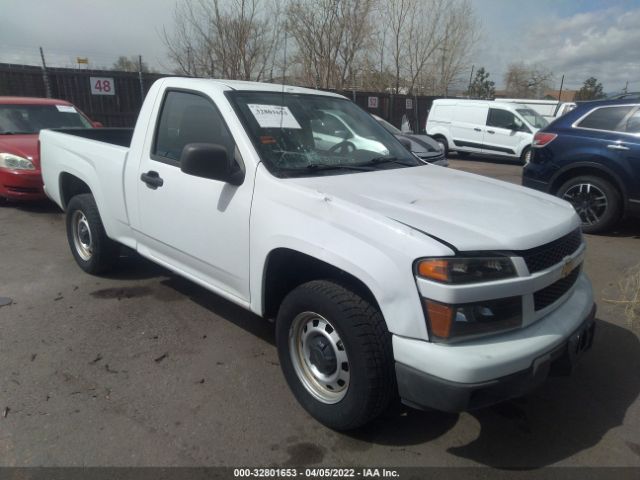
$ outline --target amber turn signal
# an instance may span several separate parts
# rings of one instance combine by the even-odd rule
[[[451,331],[455,311],[455,307],[448,305],[437,303],[426,299],[424,300],[428,316],[432,334],[440,338],[445,339],[449,338]]]
[[[449,261],[445,259],[430,259],[421,261],[418,265],[418,274],[422,277],[438,281],[445,282],[449,281],[448,265]]]

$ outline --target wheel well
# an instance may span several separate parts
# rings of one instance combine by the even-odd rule
[[[573,168],[561,173],[557,178],[553,180],[549,193],[556,194],[559,188],[570,178],[585,175],[590,175],[602,178],[608,181],[617,189],[621,196],[623,196],[624,191],[618,180],[611,174],[602,169],[586,166]]]
[[[88,185],[77,177],[64,171],[60,176],[60,193],[63,209],[67,207],[69,201],[76,195],[86,193],[92,193]]]
[[[279,248],[269,254],[263,280],[263,317],[272,318],[276,316],[280,305],[285,296],[296,287],[311,280],[331,280],[350,289],[379,308],[374,296],[370,290],[363,282],[352,275],[334,266],[310,256],[287,248]]]

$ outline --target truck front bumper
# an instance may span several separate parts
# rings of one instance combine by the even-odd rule
[[[591,312],[578,329],[566,342],[535,360],[529,368],[504,377],[478,383],[463,383],[453,382],[424,373],[401,363],[396,363],[396,373],[399,391],[403,403],[418,409],[430,408],[448,412],[458,412],[481,408],[523,395],[537,388],[551,375],[565,375],[570,374],[582,353],[591,348],[595,329],[595,305]]]
[[[571,372],[581,354],[590,348],[593,340],[595,311],[590,283],[585,276],[581,275],[574,290],[560,306],[535,323],[519,330],[462,343],[446,345],[394,336],[393,343],[399,393],[404,403],[417,408],[433,408],[444,411],[456,412],[478,408],[522,395],[538,387],[551,373],[567,374]]]

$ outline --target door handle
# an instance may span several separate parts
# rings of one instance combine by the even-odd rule
[[[614,150],[623,150],[625,151],[630,149],[630,148],[620,144],[610,144],[606,146],[608,147],[607,148]]]
[[[495,134],[495,131],[491,130],[487,130],[487,133],[491,134]]]
[[[163,185],[163,180],[156,171],[150,171],[142,174],[141,173],[140,180],[143,182],[150,188],[155,190]]]
[[[479,128],[474,128],[474,131],[479,132],[483,131]]]

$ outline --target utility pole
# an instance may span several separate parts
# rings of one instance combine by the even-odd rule
[[[627,79],[625,86],[623,90],[623,93],[626,94],[628,93],[628,83],[629,83]]]
[[[52,96],[50,83],[47,70],[45,59],[42,47],[39,47],[39,49],[42,61],[42,67],[43,79],[45,87],[47,98],[51,98]]]
[[[470,75],[468,88],[467,92],[467,96],[471,97],[470,93],[472,82],[472,81],[474,70],[475,65],[472,65],[471,73]]]

